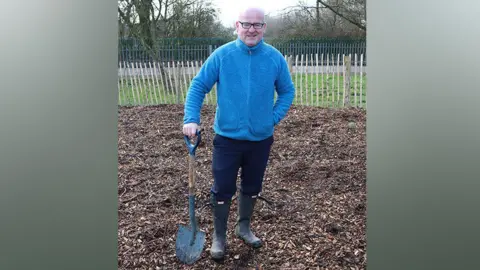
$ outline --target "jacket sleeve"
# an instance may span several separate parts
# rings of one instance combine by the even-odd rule
[[[200,124],[200,113],[203,102],[206,94],[210,92],[215,83],[218,81],[219,67],[220,67],[218,57],[214,52],[204,63],[200,69],[198,74],[193,78],[189,88],[187,94],[184,107],[184,114],[183,123],[195,123]]]
[[[294,99],[295,94],[295,90],[294,86],[288,67],[286,60],[282,57],[280,57],[280,62],[279,73],[275,84],[278,97],[274,106],[273,112],[274,114],[274,124],[277,125],[286,115]]]

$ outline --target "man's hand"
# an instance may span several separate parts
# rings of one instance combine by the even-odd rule
[[[195,136],[197,132],[198,128],[198,125],[195,123],[186,123],[188,124],[184,124],[183,129],[183,134],[191,138]]]

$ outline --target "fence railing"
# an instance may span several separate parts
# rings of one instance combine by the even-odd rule
[[[285,57],[289,65],[292,78],[296,88],[294,104],[299,105],[329,107],[342,107],[347,106],[366,107],[366,67],[364,63],[364,55],[355,53],[346,55],[342,54],[333,55],[313,54],[290,55]],[[119,105],[127,105],[131,106],[140,105],[179,104],[184,102],[191,81],[202,65],[203,61],[194,61],[148,62],[120,62],[118,86],[119,92]],[[216,84],[205,98],[204,104],[216,104]]]
[[[280,51],[283,55],[320,54],[328,55],[347,54],[363,54],[364,58],[364,66],[366,63],[366,42],[364,39],[346,38],[341,39],[329,38],[295,39],[289,39],[285,40],[279,39],[267,39],[265,40]],[[207,58],[215,49],[231,40],[224,39],[204,38],[173,38],[169,39],[161,39],[159,42],[155,59],[161,59],[158,61],[200,61]],[[118,54],[118,62],[141,62],[146,63],[154,61],[154,59],[147,50],[146,51],[138,40],[122,39],[119,41]]]

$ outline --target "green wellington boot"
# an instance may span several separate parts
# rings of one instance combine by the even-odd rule
[[[214,231],[213,235],[211,251],[210,251],[212,259],[219,260],[224,257],[226,248],[226,240],[227,224],[231,201],[223,201],[217,202],[214,194],[211,194],[211,199],[214,221]]]
[[[262,246],[262,241],[251,232],[250,226],[251,218],[257,198],[257,196],[247,196],[240,193],[238,197],[238,216],[237,223],[235,231],[235,234],[247,244],[255,248],[258,248]]]

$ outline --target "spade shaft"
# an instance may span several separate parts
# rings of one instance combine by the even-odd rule
[[[195,171],[195,155],[189,154],[189,183],[188,187],[189,195],[189,214],[191,227],[193,232],[191,241],[191,245],[193,245],[197,231],[196,225],[195,214],[195,179],[196,174]]]

